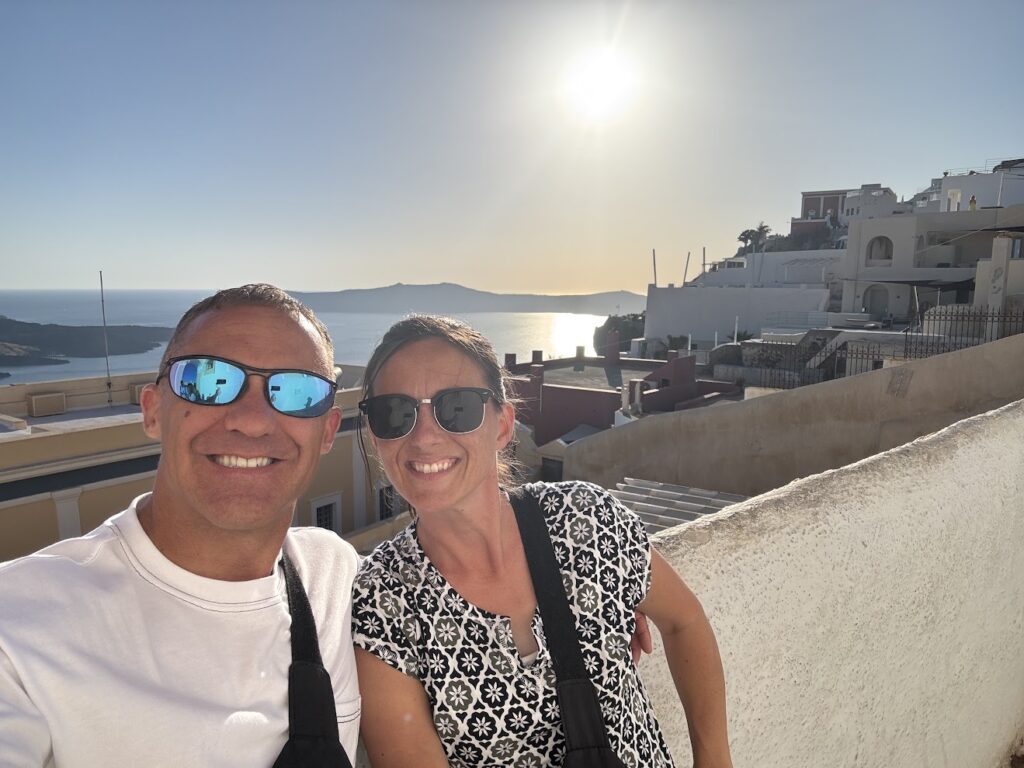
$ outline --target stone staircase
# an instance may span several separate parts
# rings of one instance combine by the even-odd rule
[[[626,477],[611,493],[626,506],[636,512],[642,519],[650,534],[718,511],[733,504],[746,500],[746,496]]]

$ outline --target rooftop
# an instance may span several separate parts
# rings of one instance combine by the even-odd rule
[[[546,368],[544,372],[544,383],[595,389],[614,390],[627,385],[630,379],[644,379],[652,370],[650,365],[642,366],[632,366],[627,363],[618,365],[603,365],[583,363],[571,366]]]

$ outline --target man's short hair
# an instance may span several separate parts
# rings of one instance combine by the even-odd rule
[[[179,321],[169,341],[160,363],[160,373],[164,370],[175,348],[187,331],[191,323],[206,312],[232,307],[245,306],[265,307],[280,310],[296,318],[301,317],[309,321],[319,334],[327,357],[328,365],[334,365],[334,347],[327,328],[311,309],[277,287],[266,283],[256,283],[221,290],[209,297],[202,299],[185,312]]]

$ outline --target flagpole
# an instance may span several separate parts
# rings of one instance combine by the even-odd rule
[[[112,384],[110,372],[109,355],[109,348],[107,334],[107,328],[105,312],[105,300],[102,269],[99,273],[100,280],[101,296],[101,306],[106,367],[107,404],[112,406]]]

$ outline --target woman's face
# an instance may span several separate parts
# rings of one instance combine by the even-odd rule
[[[439,427],[429,404],[420,404],[413,430],[406,436],[392,440],[381,440],[373,436],[373,443],[389,479],[405,499],[421,514],[439,511],[468,509],[496,493],[498,485],[497,454],[511,439],[514,423],[513,408],[507,404],[496,406],[490,399],[485,405],[485,414],[481,427],[473,432],[462,434],[450,433]],[[441,339],[431,338],[408,343],[394,353],[381,368],[373,384],[373,395],[402,394],[420,400],[433,397],[440,390],[461,387],[489,388],[483,373],[472,359]]]

